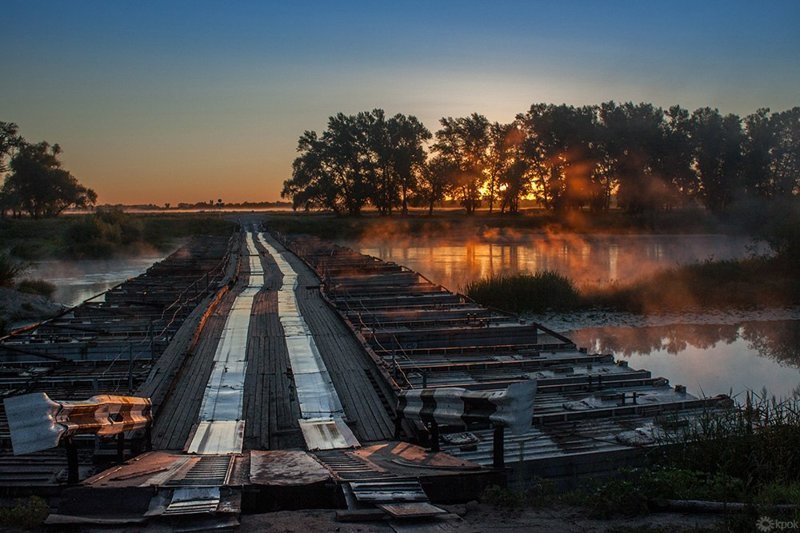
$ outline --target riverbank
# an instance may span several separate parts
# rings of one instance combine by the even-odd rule
[[[782,308],[800,305],[800,279],[792,263],[778,257],[757,257],[743,260],[708,261],[671,268],[651,275],[628,284],[615,283],[598,287],[580,287],[571,279],[555,272],[522,273],[513,275],[484,278],[467,284],[464,288],[466,295],[485,305],[519,313],[614,311],[638,314],[681,313],[713,310]]]
[[[4,333],[18,325],[30,322],[36,322],[54,316],[66,308],[62,305],[55,303],[45,296],[23,292],[5,287],[0,287],[0,334]]]
[[[139,256],[145,254],[154,255],[174,247],[183,239],[195,234],[226,235],[231,233],[235,225],[221,214],[130,214],[115,210],[100,210],[94,213],[82,215],[69,215],[48,219],[6,219],[0,226],[0,250],[20,260],[29,261],[48,259],[104,259]]]
[[[552,531],[570,533],[596,532],[671,531],[714,531],[723,521],[719,516],[681,513],[662,513],[644,516],[601,519],[588,517],[585,509],[577,506],[559,505],[543,508],[510,508],[475,502],[464,505],[442,506],[452,514],[426,527],[424,523],[408,524],[408,528],[419,527],[413,531],[441,531],[471,533],[494,531]],[[356,523],[339,522],[335,520],[336,511],[328,508],[319,510],[285,511],[241,516],[240,521],[242,531],[273,531],[280,532],[303,531],[321,531],[345,533],[396,533],[404,524],[398,523],[398,530],[386,522]]]
[[[380,216],[376,213],[366,213],[361,216],[338,216],[328,213],[270,213],[264,216],[269,229],[283,233],[310,234],[325,239],[356,239],[381,237],[387,239],[440,239],[444,237],[479,238],[513,242],[520,238],[520,232],[607,234],[747,234],[749,224],[736,217],[730,216],[723,219],[712,215],[706,210],[695,208],[654,213],[644,216],[633,216],[622,211],[595,213],[577,210],[558,213],[541,209],[529,209],[515,215],[492,213],[482,209],[472,216],[466,216],[459,210],[441,210],[432,215],[417,210],[406,216]]]

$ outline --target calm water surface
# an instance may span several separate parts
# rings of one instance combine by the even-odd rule
[[[363,253],[408,266],[449,289],[460,290],[470,281],[484,277],[527,271],[556,270],[572,278],[580,285],[600,285],[617,281],[623,283],[668,267],[711,259],[733,259],[766,252],[766,247],[748,238],[718,235],[555,235],[531,234],[508,241],[479,238],[460,238],[399,242],[389,242],[378,239],[342,242]],[[632,367],[648,369],[655,375],[666,377],[674,384],[684,384],[695,394],[741,393],[746,390],[760,391],[765,387],[770,394],[785,398],[800,389],[800,313],[791,314],[791,320],[740,319],[716,325],[709,317],[693,316],[688,324],[679,316],[673,324],[650,326],[616,325],[612,313],[602,327],[554,328],[564,331],[580,345],[627,360]]]
[[[27,270],[24,277],[36,279],[43,279],[55,285],[56,290],[53,296],[54,301],[70,306],[74,306],[89,298],[107,290],[116,285],[128,279],[139,275],[145,271],[155,262],[161,260],[164,256],[159,255],[133,258],[106,260],[63,261],[50,260],[38,262]]]
[[[578,345],[599,353],[612,353],[619,359],[627,359],[631,367],[649,369],[654,376],[667,377],[672,384],[684,384],[694,394],[713,395],[723,393],[741,394],[748,389],[760,393],[765,389],[768,395],[784,398],[800,393],[800,320],[767,320],[742,322],[733,324],[676,324],[663,326],[587,328],[566,332]]]
[[[527,271],[555,270],[568,276],[581,285],[600,285],[617,281],[624,282],[668,267],[710,259],[729,259],[745,257],[752,252],[766,252],[766,247],[746,237],[718,235],[555,235],[530,233],[526,235],[517,235],[509,241],[480,238],[466,238],[392,242],[379,239],[341,242],[363,253],[407,266],[452,290],[460,290],[470,281],[484,277]]]

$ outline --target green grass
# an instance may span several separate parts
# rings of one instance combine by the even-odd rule
[[[800,302],[800,279],[795,271],[776,258],[755,258],[742,260],[709,261],[672,268],[625,286],[615,286],[583,292],[584,307],[597,307],[641,313],[667,311],[700,310],[714,308],[759,308],[792,305]]]
[[[129,214],[114,210],[100,210],[90,215],[63,216],[55,219],[10,219],[0,223],[0,250],[5,250],[12,256],[25,260],[36,260],[50,258],[64,259],[105,258],[136,255],[149,250],[167,250],[179,240],[197,234],[229,235],[236,225],[217,214]]]
[[[46,502],[42,498],[35,496],[22,500],[17,500],[13,506],[9,507],[0,508],[0,524],[4,527],[18,529],[33,529],[42,526],[49,513],[49,508]]]
[[[663,459],[668,462],[692,470],[702,470],[725,475],[742,480],[748,493],[755,493],[773,483],[795,485],[800,482],[800,396],[779,400],[763,394],[748,392],[741,406],[730,410],[710,410],[703,413],[687,431],[678,431],[665,437],[665,443],[671,444],[671,453]]]
[[[572,281],[559,273],[550,271],[546,271],[533,274],[525,273],[509,276],[501,276],[481,279],[467,284],[463,290],[469,297],[485,305],[515,312],[527,311],[540,312],[548,310],[565,311],[576,309],[581,305],[581,296]]]
[[[691,500],[744,503],[747,507],[744,512],[726,517],[714,531],[751,531],[758,516],[767,516],[783,520],[800,520],[800,511],[794,510],[779,517],[773,506],[785,504],[800,505],[800,396],[779,400],[769,396],[750,393],[737,405],[730,408],[709,408],[690,424],[672,424],[664,417],[664,427],[673,428],[661,437],[661,446],[647,452],[645,466],[617,471],[611,479],[582,480],[576,489],[558,492],[547,480],[533,480],[527,490],[522,492],[500,487],[489,487],[480,498],[485,503],[503,508],[547,506],[561,504],[581,507],[590,517],[603,519],[621,516],[645,515],[662,508],[664,500]]]
[[[569,278],[554,272],[525,273],[481,279],[470,283],[463,289],[467,295],[482,304],[516,312],[569,311],[600,309],[638,313],[736,308],[758,308],[788,306],[800,303],[800,278],[795,270],[779,258],[755,258],[737,261],[711,261],[672,268],[627,285],[614,284],[603,288],[578,289]]]

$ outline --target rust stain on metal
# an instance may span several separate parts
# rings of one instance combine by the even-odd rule
[[[274,450],[276,451],[251,451],[250,482],[257,485],[268,485],[277,486],[298,485],[325,482],[331,478],[329,471],[308,453],[299,451]]]

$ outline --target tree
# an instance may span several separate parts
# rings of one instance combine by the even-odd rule
[[[772,196],[774,192],[772,184],[772,152],[776,142],[775,122],[769,118],[769,108],[762,108],[744,118],[743,161],[743,183],[747,194],[754,197],[767,198]]]
[[[713,212],[723,212],[743,189],[741,181],[743,170],[742,146],[743,134],[740,117],[732,114],[722,116],[718,110],[706,107],[696,110],[691,117],[692,137],[695,149],[695,163],[700,180],[702,198],[706,206]]]
[[[486,158],[487,189],[485,197],[488,201],[489,209],[489,213],[493,212],[495,202],[500,185],[499,182],[501,177],[509,163],[507,136],[510,126],[495,122],[490,125],[488,133],[489,140]]]
[[[396,174],[393,170],[392,165],[393,156],[388,122],[382,109],[376,109],[371,112],[362,112],[355,117],[354,128],[354,133],[358,132],[365,143],[363,156],[364,168],[372,177],[372,186],[369,200],[381,215],[391,215],[393,209],[399,202],[399,186]]]
[[[356,116],[348,116],[341,113],[329,118],[328,128],[321,137],[314,132],[306,131],[298,140],[298,150],[301,154],[293,163],[293,177],[284,182],[282,197],[292,197],[294,208],[302,207],[306,209],[317,207],[330,209],[338,214],[358,215],[370,197],[374,197],[376,164],[369,147],[369,137],[364,127],[368,119],[363,113]]]
[[[69,207],[84,208],[95,204],[97,197],[96,193],[80,184],[76,178],[62,168],[58,156],[62,153],[58,144],[51,145],[46,142],[35,144],[22,144],[10,162],[11,174],[6,177],[2,190],[4,208],[9,208],[17,213],[21,211],[29,214],[32,218],[55,217]]]
[[[395,176],[400,190],[400,201],[403,215],[408,214],[409,196],[417,191],[418,181],[424,169],[426,158],[424,143],[432,138],[432,134],[416,117],[397,114],[388,121],[388,136],[390,151],[390,161],[392,172]]]
[[[491,171],[495,174],[491,179],[496,181],[496,188],[499,194],[501,212],[517,213],[519,209],[519,202],[521,198],[529,193],[531,189],[531,180],[529,176],[530,163],[526,155],[524,140],[525,135],[519,123],[515,122],[505,125],[493,124],[492,141],[493,146],[490,151]],[[490,193],[490,201],[492,201],[492,193]]]
[[[773,114],[770,120],[773,124],[774,136],[774,144],[771,155],[771,175],[772,195],[776,197],[781,196],[785,197],[800,194],[800,106],[783,112]]]
[[[6,158],[12,154],[13,150],[19,147],[24,142],[21,136],[18,135],[18,126],[14,123],[0,121],[0,176],[9,170],[6,163]]]
[[[489,144],[489,130],[490,124],[485,116],[474,113],[471,116],[454,119],[450,117],[440,119],[441,128],[435,134],[437,142],[433,146],[433,150],[437,152],[439,156],[448,160],[458,170],[451,185],[451,193],[458,197],[465,208],[468,215],[474,213],[480,203],[480,191],[484,181],[484,172],[487,152]]]
[[[409,200],[414,193],[426,157],[423,143],[431,137],[430,133],[415,117],[398,114],[387,120],[382,109],[347,116],[341,113],[329,119],[327,130],[320,137],[314,132],[305,132],[298,141],[299,156],[294,161],[292,178],[284,182],[283,197],[292,197],[294,209],[319,207],[333,210],[337,214],[357,215],[369,201],[382,214],[390,215],[395,207],[400,206],[406,214]]]
[[[563,209],[569,206],[579,206],[588,202],[594,193],[594,177],[598,163],[596,111],[592,106],[577,107],[564,105],[533,104],[527,113],[518,115],[517,120],[525,132],[525,149],[534,183],[534,192],[538,200],[548,209]]]
[[[689,112],[679,106],[672,106],[664,113],[666,118],[663,142],[658,157],[656,171],[669,186],[671,196],[663,200],[672,204],[684,204],[696,197],[699,191],[698,177],[693,167],[693,146],[691,136],[691,125]]]
[[[455,163],[449,159],[441,156],[434,156],[423,167],[420,177],[420,182],[419,197],[427,204],[429,215],[433,214],[434,204],[441,202],[450,191],[451,186],[459,172],[459,170]]]
[[[662,109],[646,103],[634,104],[630,102],[618,105],[612,101],[601,104],[599,112],[604,131],[604,145],[611,171],[618,181],[618,204],[633,214],[653,210],[662,202],[668,189],[665,178],[661,174],[662,167],[660,157],[664,145],[666,126]]]

